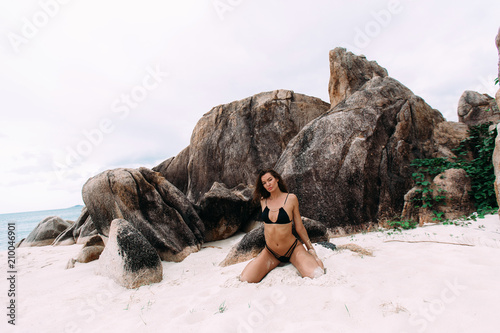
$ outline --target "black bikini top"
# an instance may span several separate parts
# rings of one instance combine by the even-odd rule
[[[286,203],[288,197],[288,193],[284,203],[282,207],[279,208],[279,211],[278,216],[276,221],[274,222],[269,219],[269,214],[270,210],[267,205],[267,198],[266,201],[266,206],[262,212],[262,218],[265,224],[287,224],[291,222],[292,222],[287,213],[283,208]]]

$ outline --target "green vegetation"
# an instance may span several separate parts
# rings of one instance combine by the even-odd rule
[[[415,200],[420,202],[420,207],[430,209],[445,199],[444,190],[439,189],[439,195],[433,196],[433,190],[431,187],[433,178],[451,167],[449,163],[445,158],[434,158],[432,159],[415,159],[411,165],[417,168],[416,172],[412,174],[415,184],[421,188],[416,191],[419,195]],[[436,211],[434,211],[435,216],[440,218],[442,214]]]
[[[434,197],[431,185],[434,177],[448,169],[455,168],[464,169],[471,180],[472,189],[469,193],[475,204],[478,216],[481,217],[498,209],[494,188],[494,182],[495,178],[492,160],[492,156],[495,145],[495,140],[497,133],[496,128],[490,131],[489,128],[492,122],[469,127],[469,137],[463,140],[460,144],[454,151],[457,157],[450,161],[443,158],[421,159],[415,159],[411,165],[417,169],[412,175],[416,185],[420,187],[420,195],[415,200],[419,201],[421,207],[431,209],[445,199],[444,192]],[[433,220],[442,221],[444,214],[434,210],[435,218]]]
[[[472,187],[471,196],[474,200],[478,214],[483,216],[492,211],[498,209],[494,187],[495,176],[492,160],[493,151],[495,147],[495,139],[497,135],[496,127],[491,131],[489,129],[491,122],[471,127],[469,131],[469,138],[465,139],[456,150],[457,154],[456,168],[463,168],[471,179]],[[472,154],[472,160],[467,160],[467,147]]]
[[[223,313],[227,310],[227,306],[225,305],[225,301],[223,302],[219,305],[218,312],[217,310],[216,314],[219,313]]]
[[[391,228],[397,230],[397,231],[413,229],[416,228],[417,224],[418,223],[411,220],[394,220],[396,221],[389,220],[387,222]]]

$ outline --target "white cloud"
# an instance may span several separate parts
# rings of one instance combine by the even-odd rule
[[[349,46],[388,69],[390,75],[402,82],[451,120],[456,120],[456,105],[463,90],[483,88],[485,93],[495,90],[487,81],[496,76],[498,60],[494,40],[498,27],[499,3],[491,1],[486,7],[472,2],[388,0],[346,2],[320,0],[307,3],[296,1],[220,1],[231,6],[231,10],[217,13],[212,1],[72,1],[60,6],[56,14],[15,52],[7,36],[12,33],[22,35],[23,25],[41,11],[41,3],[54,4],[57,0],[33,0],[0,5],[0,47],[2,122],[0,141],[2,149],[0,212],[64,207],[81,203],[81,186],[90,176],[107,169],[117,167],[151,166],[178,153],[187,145],[196,121],[214,106],[244,98],[263,91],[287,89],[328,100],[329,63],[328,51],[338,46]],[[149,69],[156,66],[170,74],[125,115],[114,111],[112,104],[124,94],[139,93]],[[102,122],[107,120],[107,132],[102,131]],[[60,164],[68,166],[61,172]]]

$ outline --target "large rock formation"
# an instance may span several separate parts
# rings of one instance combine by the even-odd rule
[[[191,201],[198,204],[205,193],[209,191],[214,182],[222,183],[231,188],[241,184],[250,185],[254,183],[256,174],[258,170],[266,167],[273,166],[288,143],[307,123],[326,112],[330,105],[317,98],[310,97],[287,90],[278,90],[258,94],[242,100],[215,107],[198,121],[191,138],[190,146],[173,159],[166,161],[153,169],[160,172],[163,176],[185,192]]]
[[[500,111],[494,98],[486,94],[482,94],[472,91],[465,91],[460,98],[458,106],[458,113],[459,121],[471,126],[477,125],[488,122],[498,123],[500,120]]]
[[[130,289],[139,287],[143,285],[160,282],[163,277],[163,269],[161,261],[156,251],[137,229],[132,226],[132,224],[123,219],[114,219],[110,225],[109,239],[104,250],[100,256],[98,263],[97,273],[101,275],[109,277],[119,284]]]
[[[97,231],[104,236],[108,236],[111,221],[117,218],[123,218],[130,222],[149,242],[156,249],[163,260],[172,261],[181,261],[190,253],[198,251],[203,241],[204,227],[198,215],[192,205],[181,191],[174,186],[158,173],[145,168],[137,169],[122,169],[108,170],[89,179],[83,187],[83,199]]]
[[[330,98],[331,108],[335,107],[338,103],[345,99],[361,88],[367,82],[376,76],[383,77],[388,76],[387,70],[378,65],[375,61],[369,61],[363,56],[359,56],[349,52],[342,48],[337,48],[329,52],[330,62],[330,77],[328,89]]]
[[[404,196],[413,185],[410,163],[415,158],[454,157],[452,150],[467,135],[463,124],[446,122],[440,113],[433,109],[399,82],[389,76],[384,68],[362,56],[357,56],[341,48],[330,51],[330,71],[329,92],[331,105],[315,98],[284,90],[261,93],[242,100],[215,107],[201,118],[192,133],[190,145],[178,154],[155,167],[153,171],[145,168],[108,170],[92,178],[84,185],[83,195],[89,214],[89,219],[99,234],[107,237],[112,219],[123,218],[129,221],[153,246],[164,260],[181,260],[190,253],[198,250],[203,240],[216,240],[228,237],[254,218],[256,208],[250,201],[251,186],[259,169],[273,167],[282,174],[290,190],[298,195],[302,215],[318,221],[328,227],[359,226],[400,215],[404,202]]]
[[[19,247],[25,247],[42,246],[51,245],[59,235],[74,224],[74,222],[64,220],[57,216],[49,216],[41,221],[31,232],[19,245]]]
[[[389,77],[375,76],[357,90],[350,89],[351,94],[326,114],[305,126],[297,136],[292,139],[276,165],[276,170],[280,172],[292,191],[298,195],[303,215],[322,222],[331,227],[342,225],[357,224],[376,221],[380,218],[399,216],[404,203],[404,195],[412,186],[410,162],[415,158],[428,158],[434,154],[435,146],[433,128],[445,119],[438,111],[433,109],[399,82]]]

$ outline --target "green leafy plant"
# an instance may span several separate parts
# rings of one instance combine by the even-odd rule
[[[445,191],[441,189],[439,195],[433,196],[434,191],[431,187],[433,178],[439,174],[450,168],[450,162],[443,158],[434,158],[430,159],[416,159],[412,161],[411,166],[415,167],[417,171],[412,174],[415,184],[420,188],[416,191],[419,195],[413,200],[420,202],[419,206],[423,208],[431,208],[442,201],[446,198],[443,194]]]
[[[490,131],[491,122],[469,127],[469,137],[463,140],[457,148],[453,150],[457,157],[450,161],[443,158],[419,159],[412,161],[411,166],[415,167],[416,171],[412,174],[415,184],[420,187],[416,200],[421,202],[420,206],[424,208],[431,208],[446,199],[444,192],[433,196],[433,189],[431,188],[432,180],[435,176],[451,168],[457,168],[464,169],[471,180],[471,185],[472,189],[469,193],[474,202],[477,212],[479,218],[498,209],[496,199],[494,188],[494,182],[495,178],[492,160],[492,156],[495,145],[495,140],[497,133],[496,128]],[[444,213],[434,210],[434,221],[442,221]]]
[[[495,77],[494,83],[495,85],[499,84],[499,77],[497,77],[496,79]]]
[[[442,222],[444,219],[444,212],[433,211],[433,212],[435,216],[434,218],[433,216],[433,221]]]
[[[418,223],[411,220],[389,220],[387,222],[390,227],[395,230],[407,230],[416,228],[417,224]]]
[[[494,186],[495,177],[492,159],[493,151],[495,147],[495,139],[497,135],[496,127],[490,131],[489,128],[492,123],[487,123],[470,127],[469,131],[469,137],[461,142],[461,144],[455,150],[457,157],[453,167],[464,169],[471,180],[471,185],[472,189],[469,194],[473,198],[478,214],[482,217],[493,210],[497,209],[497,204]],[[471,158],[467,158],[467,150],[472,154]]]

